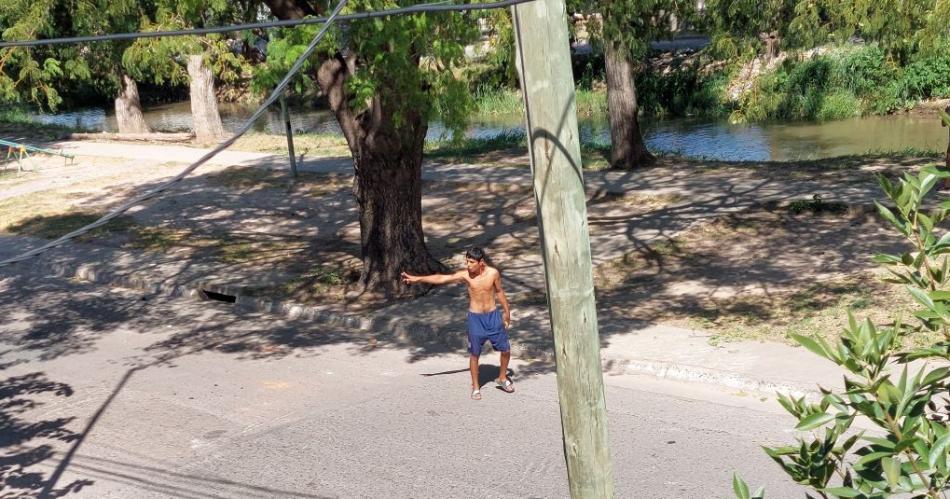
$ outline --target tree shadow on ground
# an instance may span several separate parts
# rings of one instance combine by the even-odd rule
[[[0,383],[0,474],[4,487],[30,497],[58,497],[76,492],[98,480],[131,484],[172,496],[197,497],[318,497],[313,495],[164,470],[160,472],[134,464],[94,463],[79,452],[85,437],[94,431],[99,419],[139,371],[159,367],[174,367],[180,358],[205,352],[220,352],[241,359],[279,359],[287,356],[318,357],[322,346],[349,343],[357,356],[369,338],[363,333],[334,329],[304,321],[276,320],[270,315],[245,312],[217,302],[187,306],[176,300],[153,301],[150,295],[43,278],[21,271],[0,280],[0,316],[6,317],[0,341],[9,348],[5,353],[17,358],[1,365],[11,367],[37,360],[47,361],[94,351],[107,334],[122,335],[124,341],[143,344],[139,354],[109,360],[125,367],[125,371],[103,403],[76,430],[77,415],[45,420],[35,411],[50,398],[71,396],[74,390],[66,384],[49,381],[41,372],[13,376]],[[82,478],[63,483],[67,471]],[[60,412],[67,414],[72,410],[66,405]]]
[[[417,301],[399,301],[391,311],[407,318],[387,335],[322,326],[303,319],[280,319],[218,303],[188,307],[153,300],[150,293],[68,284],[48,277],[48,259],[0,270],[0,316],[7,318],[0,341],[44,361],[94,350],[105,333],[118,329],[144,340],[141,355],[122,359],[128,371],[113,396],[138,369],[173,365],[180,357],[206,351],[222,352],[240,359],[278,359],[289,356],[317,357],[321,346],[348,343],[354,356],[382,348],[403,350],[410,362],[464,350],[465,290],[449,288]],[[598,293],[601,346],[609,346],[612,337],[655,322],[672,313],[708,307],[708,299],[723,290],[755,288],[771,294],[773,284],[801,282],[808,268],[821,265],[830,273],[878,250],[883,239],[849,239],[848,227],[790,222],[785,244],[755,247],[755,263],[701,253],[689,255],[677,249],[676,235],[694,223],[750,208],[763,196],[780,200],[795,199],[815,186],[786,182],[781,174],[769,179],[755,178],[738,186],[726,179],[713,179],[683,195],[682,201],[653,209],[617,213],[608,203],[592,204],[590,222],[595,263],[626,255],[635,265],[621,285]],[[148,204],[134,215],[142,224],[190,230],[193,239],[222,230],[251,240],[306,243],[291,254],[307,253],[317,262],[356,259],[359,246],[354,240],[356,210],[346,184],[324,189],[316,196],[289,196],[277,187],[261,188],[253,178],[244,188],[209,174],[186,180],[169,195]],[[499,262],[507,274],[538,291],[544,283],[531,281],[538,263],[515,257],[536,253],[531,194],[519,189],[471,189],[460,194],[442,185],[431,185],[428,213],[447,214],[444,232],[434,236],[443,241],[437,254],[446,259],[469,243],[492,247],[507,238],[514,240],[508,254],[513,259]],[[13,461],[3,461],[4,481],[31,492],[44,487],[51,493],[68,493],[88,483],[82,480],[63,486],[26,469],[53,457],[50,447],[22,448],[28,440],[50,437],[68,445],[82,439],[93,427],[76,434],[63,429],[69,420],[29,423],[16,413],[32,403],[24,394],[65,393],[63,386],[44,380],[41,373],[32,378],[13,377],[0,386],[11,394],[3,398],[4,434],[22,435],[9,441]],[[550,351],[551,340],[543,293],[514,296],[515,339],[532,352]],[[187,274],[201,262],[184,254],[164,254],[158,262],[119,258],[108,240],[72,247],[89,260],[107,262],[124,272],[174,268],[168,279]],[[261,270],[274,261],[266,250],[235,261],[216,261],[216,272],[240,274],[248,269]],[[702,291],[683,293],[674,278],[660,278],[668,269],[693,271]],[[126,195],[153,188],[154,184],[105,190],[100,199],[104,204],[123,189]],[[825,253],[791,258],[796,247],[825,247]],[[533,362],[522,373],[551,372],[553,363]],[[847,187],[857,198],[866,199],[868,187],[863,184]],[[768,233],[741,234],[741,238],[767,240]],[[488,363],[483,373],[489,381],[498,375]],[[768,309],[756,308],[743,312],[767,317]],[[445,318],[447,308],[456,311],[455,320]],[[72,465],[68,459],[59,463],[58,471]],[[699,264],[683,266],[688,258],[698,259]],[[671,172],[682,177],[696,172]],[[854,230],[867,230],[859,223]]]
[[[80,490],[95,482],[87,479],[79,479],[44,490],[47,485],[46,479],[42,473],[35,471],[36,467],[55,459],[55,452],[51,442],[72,443],[81,436],[67,427],[75,417],[63,417],[52,419],[38,419],[32,416],[40,407],[55,402],[56,398],[73,396],[73,390],[68,384],[51,381],[41,371],[9,377],[0,381],[0,489],[4,490],[4,497],[35,497],[41,494],[45,497],[61,497]]]
[[[781,244],[758,248],[756,263],[719,257],[712,271],[677,277],[665,271],[669,261],[681,259],[676,253],[677,235],[694,226],[725,215],[751,210],[764,198],[779,204],[816,191],[832,189],[842,199],[869,201],[877,190],[868,171],[838,186],[821,175],[839,175],[838,171],[810,173],[817,178],[788,182],[795,168],[735,171],[734,165],[703,169],[691,162],[686,168],[672,166],[603,177],[607,182],[590,193],[589,215],[592,255],[596,266],[624,257],[640,268],[625,285],[599,292],[602,343],[608,344],[610,335],[664,317],[656,310],[635,306],[632,300],[646,298],[671,310],[693,310],[708,297],[727,290],[754,287],[771,294],[773,285],[794,282],[818,266],[841,269],[879,248],[865,238],[831,246],[823,241],[841,227],[803,225]],[[315,289],[312,282],[292,280],[316,267],[359,262],[357,209],[351,194],[348,175],[308,174],[288,193],[286,172],[247,167],[195,175],[134,213],[135,223],[183,234],[173,250],[148,252],[148,259],[120,258],[115,251],[130,241],[119,236],[96,237],[93,244],[77,244],[86,260],[106,262],[119,273],[153,273],[168,282],[208,277],[245,285],[261,278],[265,294],[273,283],[294,284],[291,297],[298,298],[300,289]],[[438,258],[448,261],[472,244],[486,246],[504,272],[506,282],[520,291],[514,298],[515,308],[546,305],[532,192],[527,187],[492,183],[457,183],[428,181],[424,200],[430,248]],[[50,357],[87,348],[98,330],[118,326],[148,329],[136,302],[107,300],[49,289],[47,299],[27,310],[30,332],[16,339]],[[449,299],[461,314],[465,309],[462,300],[435,295],[418,301],[382,300],[356,311],[364,313],[384,309],[410,317],[400,328],[413,333],[403,342],[395,334],[387,345],[411,346],[410,361],[461,349],[443,336],[465,331],[462,323],[446,323],[445,302]],[[297,330],[277,328],[267,334],[221,342],[211,330],[165,340],[155,349],[175,350],[192,346],[199,338],[212,338],[220,348],[246,355],[273,356],[315,343],[313,337],[302,338]],[[610,194],[619,185],[632,190],[650,183],[678,188],[674,202],[643,208]],[[546,316],[517,318],[516,330],[527,347],[538,348],[550,344]],[[119,198],[152,189],[156,183],[113,186],[87,202],[107,209]],[[691,295],[676,289],[677,280],[686,277],[700,285]],[[824,244],[821,255],[796,255],[795,247],[812,248]],[[208,240],[236,242],[242,251],[204,243]],[[27,283],[25,289],[43,293],[44,280]],[[0,307],[17,302],[13,296],[1,296]],[[201,329],[202,317],[182,321]],[[700,253],[689,257],[706,261],[716,255]],[[233,322],[217,313],[214,320],[228,325]],[[99,309],[93,320],[84,313],[92,307]],[[767,233],[740,236],[768,239]],[[351,341],[345,334],[332,341]]]

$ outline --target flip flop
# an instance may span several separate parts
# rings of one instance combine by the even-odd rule
[[[512,383],[510,379],[506,379],[503,381],[496,379],[495,381],[499,389],[503,390],[507,393],[512,393],[515,391]]]
[[[481,400],[481,398],[482,398],[479,390],[478,389],[474,389],[471,395],[471,399],[474,400]]]

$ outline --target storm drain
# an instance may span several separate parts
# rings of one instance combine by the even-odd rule
[[[202,289],[199,292],[202,299],[209,300],[218,301],[228,303],[236,303],[236,296],[216,292]]]

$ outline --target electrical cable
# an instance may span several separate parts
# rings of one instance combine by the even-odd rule
[[[0,42],[0,48],[28,47],[65,44],[162,37],[189,36],[280,27],[291,27],[301,25],[322,24],[329,18],[323,17],[231,25],[218,27],[148,32],[126,33],[103,35],[56,38],[37,40],[24,40]],[[444,5],[445,1],[386,10],[343,15],[336,18],[337,22],[418,13],[485,10],[501,8],[529,2],[534,0],[505,0],[500,2],[456,5]]]

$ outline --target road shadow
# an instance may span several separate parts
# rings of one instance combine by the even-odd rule
[[[500,365],[487,364],[479,363],[478,380],[480,389],[488,384],[492,384],[497,380],[500,375]],[[450,375],[457,375],[466,374],[465,379],[468,380],[470,371],[468,367],[459,369],[432,373],[421,373],[420,376],[428,377]],[[517,372],[510,368],[507,371],[507,376],[513,380]]]
[[[70,444],[79,439],[81,435],[68,428],[76,417],[61,417],[49,419],[35,417],[42,407],[56,403],[57,399],[71,397],[74,393],[69,384],[49,380],[43,372],[37,372],[7,377],[0,382],[0,489],[5,497],[61,497],[81,490],[95,482],[89,479],[78,479],[52,487],[48,487],[48,477],[35,469],[50,465],[58,459],[52,443]]]

